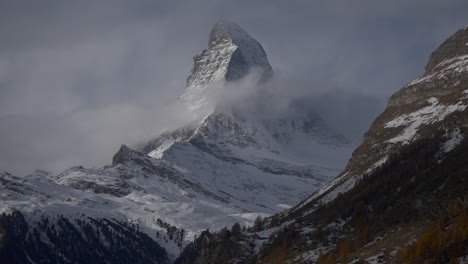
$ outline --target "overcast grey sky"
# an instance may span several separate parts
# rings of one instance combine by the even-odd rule
[[[276,74],[317,91],[315,100],[310,101],[330,124],[357,139],[366,130],[373,118],[383,110],[386,99],[404,85],[421,74],[431,52],[444,40],[458,29],[467,24],[468,0],[396,0],[392,1],[362,0],[282,1],[278,0],[202,1],[155,1],[146,0],[72,1],[52,0],[48,1],[0,0],[0,170],[21,174],[40,168],[57,172],[73,165],[100,166],[108,162],[121,143],[133,144],[171,125],[158,111],[158,107],[169,103],[182,92],[192,65],[192,58],[207,46],[208,34],[213,24],[221,19],[228,19],[238,23],[264,46]]]

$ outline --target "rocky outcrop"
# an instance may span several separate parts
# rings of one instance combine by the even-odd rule
[[[386,154],[397,151],[401,146],[424,135],[425,131],[440,127],[438,123],[447,117],[455,122],[447,122],[443,129],[452,130],[462,124],[467,124],[468,118],[464,112],[468,104],[467,100],[468,82],[468,26],[456,32],[433,52],[426,67],[426,72],[420,77],[413,81],[391,96],[388,102],[386,110],[375,120],[366,134],[363,144],[356,150],[348,164],[346,171],[355,171],[355,173],[363,173],[357,169],[363,167],[370,162],[378,160]]]
[[[468,26],[466,26],[459,30],[445,41],[434,51],[430,57],[428,62],[425,68],[426,72],[428,72],[445,60],[464,55],[468,54]]]
[[[467,71],[468,65],[468,26],[459,30],[436,49],[431,55],[424,74],[420,77],[410,83],[391,97],[387,104],[389,108],[415,103],[420,103],[428,99],[433,96],[443,96],[465,88],[468,81]]]

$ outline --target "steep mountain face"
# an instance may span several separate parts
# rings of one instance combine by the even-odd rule
[[[351,144],[347,139],[330,129],[319,116],[296,109],[281,113],[259,114],[258,108],[251,107],[263,102],[268,94],[266,83],[273,74],[265,53],[260,44],[237,25],[230,22],[223,21],[216,24],[210,34],[208,49],[194,59],[194,66],[185,91],[175,103],[194,111],[203,108],[202,115],[181,128],[166,132],[135,150],[123,145],[113,158],[111,165],[98,168],[73,167],[55,176],[41,171],[20,178],[4,172],[0,177],[0,256],[6,256],[14,262],[40,262],[55,254],[57,262],[128,263],[127,259],[118,257],[123,253],[134,257],[136,263],[165,263],[175,259],[185,244],[205,229],[216,230],[238,223],[245,225],[252,224],[257,217],[270,215],[295,204],[328,181],[337,174],[350,154]],[[257,96],[249,96],[249,108],[232,99],[228,105],[223,101],[213,101],[210,95],[220,87],[237,88],[236,83],[251,74],[259,77],[251,86]],[[67,241],[77,241],[77,247],[65,246]],[[22,252],[21,248],[34,248],[29,255]],[[10,223],[21,222],[21,229]],[[123,251],[119,251],[124,244],[130,245]]]
[[[249,35],[235,23],[228,21],[220,21],[214,26],[209,35],[209,45],[208,49],[203,51],[201,55],[195,56],[191,75],[187,78],[187,86],[185,92],[181,95],[180,99],[188,102],[189,106],[194,108],[204,101],[206,96],[206,91],[210,84],[219,81],[232,81],[241,79],[254,69],[260,71],[261,75],[266,78],[272,74],[272,69],[267,59],[266,53],[260,43]]]
[[[224,230],[216,235],[206,235],[186,248],[177,263],[220,263],[226,261],[232,263],[465,263],[468,259],[468,167],[466,163],[468,150],[468,26],[458,31],[433,52],[426,67],[425,73],[393,95],[388,102],[387,108],[373,123],[366,134],[363,143],[355,150],[344,171],[333,180],[294,207],[258,222],[250,230],[233,235],[233,230]]]
[[[210,33],[208,49],[194,59],[194,65],[185,92],[178,100],[192,109],[208,103],[213,103],[201,118],[184,127],[165,133],[140,147],[140,151],[155,159],[167,162],[186,173],[185,179],[190,179],[217,194],[226,206],[238,211],[237,215],[243,223],[251,223],[258,214],[270,214],[293,204],[313,190],[324,184],[343,164],[350,149],[350,141],[328,128],[323,120],[313,114],[296,113],[285,116],[277,115],[258,116],[240,102],[228,105],[223,101],[207,102],[208,93],[217,92],[210,89],[213,84],[222,85],[231,82],[230,89],[237,89],[232,83],[254,72],[260,76],[258,96],[251,96],[248,103],[256,105],[256,100],[263,101],[268,93],[260,84],[272,76],[272,70],[262,46],[237,25],[230,22],[223,21],[216,24]]]

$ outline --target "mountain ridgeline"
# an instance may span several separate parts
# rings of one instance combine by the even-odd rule
[[[234,226],[215,234],[204,234],[187,247],[175,263],[399,263],[468,263],[468,257],[468,125],[468,25],[454,34],[432,53],[423,75],[402,88],[391,97],[384,112],[374,121],[367,132],[361,145],[357,148],[343,171],[334,179],[295,206],[279,213],[256,221],[254,225],[245,231],[238,232]]]
[[[311,263],[465,263],[468,259],[468,139],[468,27],[459,30],[431,54],[424,74],[404,87],[390,98],[386,109],[372,124],[359,147],[352,152],[352,143],[327,125],[316,113],[293,107],[263,115],[256,107],[271,99],[278,100],[268,84],[275,76],[262,45],[234,22],[220,21],[210,31],[207,49],[194,58],[194,64],[185,89],[174,104],[200,114],[191,121],[132,148],[122,145],[109,165],[99,168],[72,167],[56,175],[38,170],[24,177],[0,172],[0,261],[8,263]],[[240,100],[227,101],[212,94],[243,86],[249,88]]]
[[[328,126],[315,112],[304,112],[297,108],[260,115],[242,103],[246,100],[233,101],[229,104],[211,96],[224,89],[240,87],[242,81],[256,75],[255,81],[242,84],[258,96],[247,95],[249,106],[262,104],[273,95],[267,85],[274,75],[261,44],[236,24],[223,20],[214,26],[209,36],[208,48],[194,58],[194,65],[184,92],[173,104],[201,114],[183,126],[165,132],[133,148],[122,145],[109,165],[99,168],[72,167],[56,175],[39,170],[25,176],[19,176],[4,172],[0,174],[0,258],[11,263],[172,263],[185,247],[196,238],[228,226],[235,226],[233,233],[241,236],[241,226],[258,224],[260,219],[290,208],[327,183],[342,170],[352,151],[351,142]]]

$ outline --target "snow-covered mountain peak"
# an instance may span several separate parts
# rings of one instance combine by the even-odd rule
[[[271,107],[263,109],[263,103],[273,98],[281,100],[262,79],[272,73],[272,69],[260,44],[237,25],[231,22],[221,21],[215,25],[210,34],[208,49],[194,59],[194,66],[185,91],[178,101],[199,114],[198,119],[171,131],[167,131],[133,151],[124,146],[114,157],[114,167],[121,175],[138,174],[144,177],[134,177],[132,181],[166,179],[182,193],[183,199],[196,199],[189,202],[194,210],[201,213],[203,221],[192,219],[190,226],[183,225],[190,232],[200,231],[200,227],[212,229],[220,224],[230,226],[236,221],[240,223],[251,223],[257,216],[270,214],[294,204],[321,186],[338,173],[351,153],[352,145],[347,139],[335,132],[317,115],[299,107],[285,107],[271,112]],[[175,225],[184,223],[180,217],[172,213],[166,215],[166,221]],[[223,222],[206,224],[206,219],[221,217]],[[211,203],[216,210],[204,208]],[[159,177],[151,176],[152,172]]]
[[[194,57],[194,64],[190,75],[187,80],[186,90],[179,98],[191,108],[195,108],[206,103],[206,99],[208,91],[211,85],[218,83],[222,84],[227,81],[233,81],[241,79],[254,70],[258,72],[262,80],[272,75],[272,69],[268,61],[266,53],[260,43],[252,37],[238,25],[232,22],[224,21],[220,21],[214,26],[209,35],[209,46],[201,54]]]

